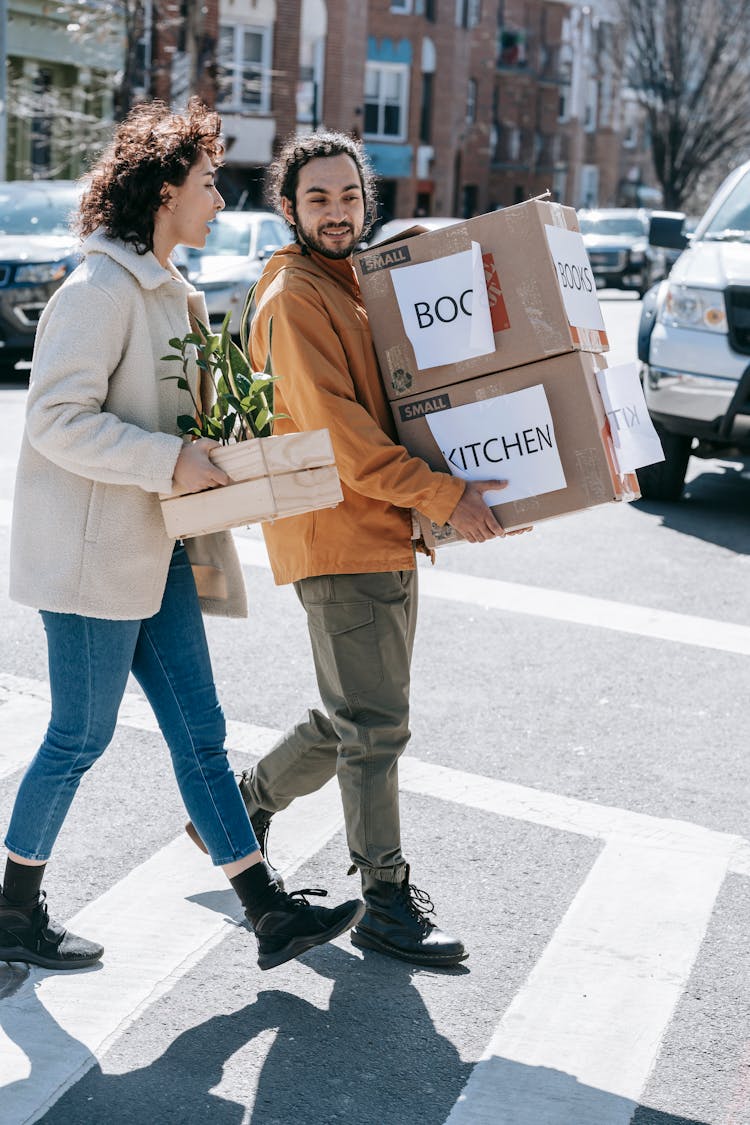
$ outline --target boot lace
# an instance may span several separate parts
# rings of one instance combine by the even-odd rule
[[[428,893],[413,884],[405,882],[402,886],[402,896],[409,912],[422,926],[425,930],[433,928],[434,924],[429,919],[428,915],[434,915],[435,911],[434,905]]]
[[[287,904],[294,907],[303,908],[308,907],[311,905],[305,896],[323,897],[327,897],[328,891],[322,888],[306,888],[289,892],[279,892],[284,898]]]

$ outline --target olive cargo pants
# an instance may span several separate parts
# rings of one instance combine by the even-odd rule
[[[417,570],[376,573],[328,575],[303,579],[293,584],[306,613],[320,695],[327,714],[312,709],[246,775],[243,790],[251,815],[259,808],[275,813],[288,806],[294,798],[318,790],[336,773],[342,796],[348,846],[353,864],[381,880],[401,883],[406,870],[400,842],[398,760],[410,737],[409,720],[410,665],[416,622],[417,598]]]

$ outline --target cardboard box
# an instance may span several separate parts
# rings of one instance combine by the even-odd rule
[[[395,400],[573,351],[604,352],[609,348],[594,281],[573,208],[537,199],[441,229],[385,242],[354,257],[387,396]],[[490,351],[476,355],[469,340],[480,306],[487,306]],[[472,273],[470,263],[472,242],[481,250]],[[460,337],[468,346],[456,345]]]
[[[325,507],[333,507],[343,499],[328,429],[249,440],[217,447],[210,456],[231,478],[231,484],[197,493],[176,493],[159,497],[167,534],[174,538],[187,538],[220,530],[295,515]]]
[[[470,474],[470,479],[507,479],[519,498],[503,500],[504,491],[491,506],[503,528],[511,530],[613,501],[638,498],[637,477],[617,471],[609,425],[595,375],[605,365],[602,358],[588,353],[574,352],[504,372],[485,375],[428,394],[401,399],[391,404],[400,439],[411,453],[424,459],[435,470],[448,471],[451,463],[459,476]],[[431,528],[435,546],[461,539],[451,528]],[[442,431],[434,435],[431,425]]]

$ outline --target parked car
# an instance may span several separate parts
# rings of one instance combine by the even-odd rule
[[[14,181],[0,183],[0,377],[10,375],[18,362],[31,359],[38,320],[47,301],[78,262],[78,239],[70,230],[69,221],[78,204],[81,188],[73,181]]]
[[[292,235],[286,224],[275,213],[263,211],[223,211],[216,216],[204,247],[200,249],[185,247],[179,252],[186,254],[189,280],[205,294],[211,328],[219,328],[227,312],[231,312],[230,330],[234,336],[239,335],[239,321],[248,290],[259,279],[265,261],[275,250],[291,241]]]
[[[396,219],[390,220],[376,227],[369,239],[369,245],[374,245],[386,240],[395,238],[414,226],[420,226],[430,231],[465,221],[459,218],[439,216],[424,216],[426,217]]]
[[[685,216],[680,213],[655,213],[651,218],[650,239],[654,245],[681,252],[668,278],[652,289],[643,301],[638,344],[646,402],[662,443],[666,461],[637,471],[643,497],[675,501],[681,496],[690,456],[708,457],[750,454],[750,161],[734,171],[720,187],[689,240],[685,231]]]
[[[612,209],[584,210],[578,213],[580,227],[597,286],[601,288],[615,288],[637,292],[641,297],[658,280],[663,277],[666,271],[663,251],[649,245],[649,213],[642,209]]]

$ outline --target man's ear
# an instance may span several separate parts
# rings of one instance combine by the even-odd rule
[[[294,209],[291,200],[284,196],[281,196],[281,206],[283,215],[287,222],[296,227],[296,223],[294,213]]]

